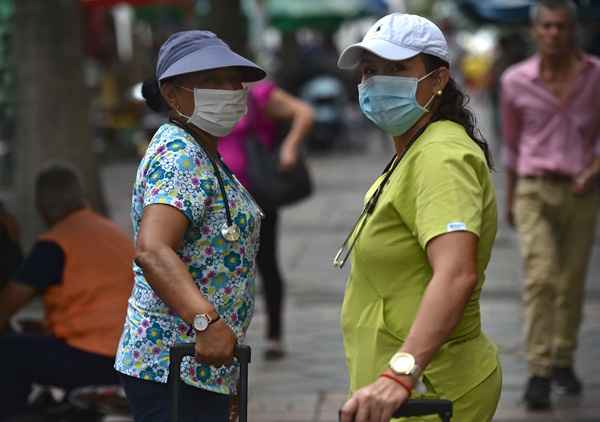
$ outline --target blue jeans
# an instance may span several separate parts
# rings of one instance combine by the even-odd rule
[[[126,393],[130,408],[136,422],[228,422],[229,402],[229,396],[212,392],[184,384],[181,385],[179,400],[182,418],[178,421],[169,421],[170,397],[168,385],[163,383],[144,380],[121,374],[121,383]]]

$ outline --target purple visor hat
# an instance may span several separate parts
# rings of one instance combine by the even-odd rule
[[[260,80],[266,76],[266,72],[256,64],[233,52],[227,44],[210,31],[190,30],[175,33],[169,37],[161,47],[158,56],[156,71],[156,78],[159,82],[170,77],[183,74],[226,67],[239,67],[242,72],[243,82],[252,82]]]

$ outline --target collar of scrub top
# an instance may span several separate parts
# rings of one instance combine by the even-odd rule
[[[391,161],[387,164],[382,173],[384,178],[366,203],[358,218],[333,259],[333,265],[339,269],[343,268],[366,224],[367,219],[374,211],[379,198],[395,169],[413,144],[421,135],[433,120],[415,133],[400,156],[394,155]]]
[[[237,242],[240,238],[240,230],[237,224],[234,223],[232,217],[227,194],[221,172],[219,168],[221,167],[228,170],[225,164],[220,159],[221,166],[218,165],[215,159],[206,149],[194,133],[187,129],[185,126],[173,119],[169,119],[171,123],[181,128],[191,135],[192,137],[204,152],[209,159],[213,168],[218,181],[220,192],[223,199],[226,217],[226,221],[221,228],[221,233],[224,239],[230,242]],[[244,188],[244,195],[246,195],[257,208],[261,217],[264,218],[264,213],[254,200],[248,195],[250,195]],[[229,177],[236,181],[239,186],[242,186],[234,175],[230,171],[226,171]]]

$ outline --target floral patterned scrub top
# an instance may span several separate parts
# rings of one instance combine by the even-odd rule
[[[221,227],[226,221],[224,203],[214,170],[206,153],[186,131],[170,123],[161,126],[153,138],[144,157],[139,166],[132,199],[132,218],[134,234],[137,239],[144,208],[152,204],[167,204],[180,210],[190,221],[182,247],[177,251],[202,293],[213,305],[241,342],[249,325],[253,313],[256,275],[255,258],[258,248],[260,211],[240,184],[220,167],[232,217],[240,230],[240,239],[235,242],[227,242],[221,234]],[[134,263],[133,268],[135,279],[123,331],[116,358],[115,368],[120,372],[130,376],[163,383],[167,383],[170,345],[181,342],[195,342],[195,331],[158,297],[144,277],[143,270]],[[218,368],[198,363],[192,358],[186,358],[182,365],[182,378],[186,383],[218,393],[229,394],[235,391],[238,369],[235,365]]]

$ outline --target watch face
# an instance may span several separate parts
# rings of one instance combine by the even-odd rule
[[[398,353],[393,356],[390,362],[390,366],[394,372],[401,374],[411,374],[414,369],[415,365],[415,361],[412,355],[405,353]]]
[[[194,325],[194,329],[198,331],[203,331],[207,329],[208,325],[208,319],[205,315],[201,314],[195,316],[193,324]]]

